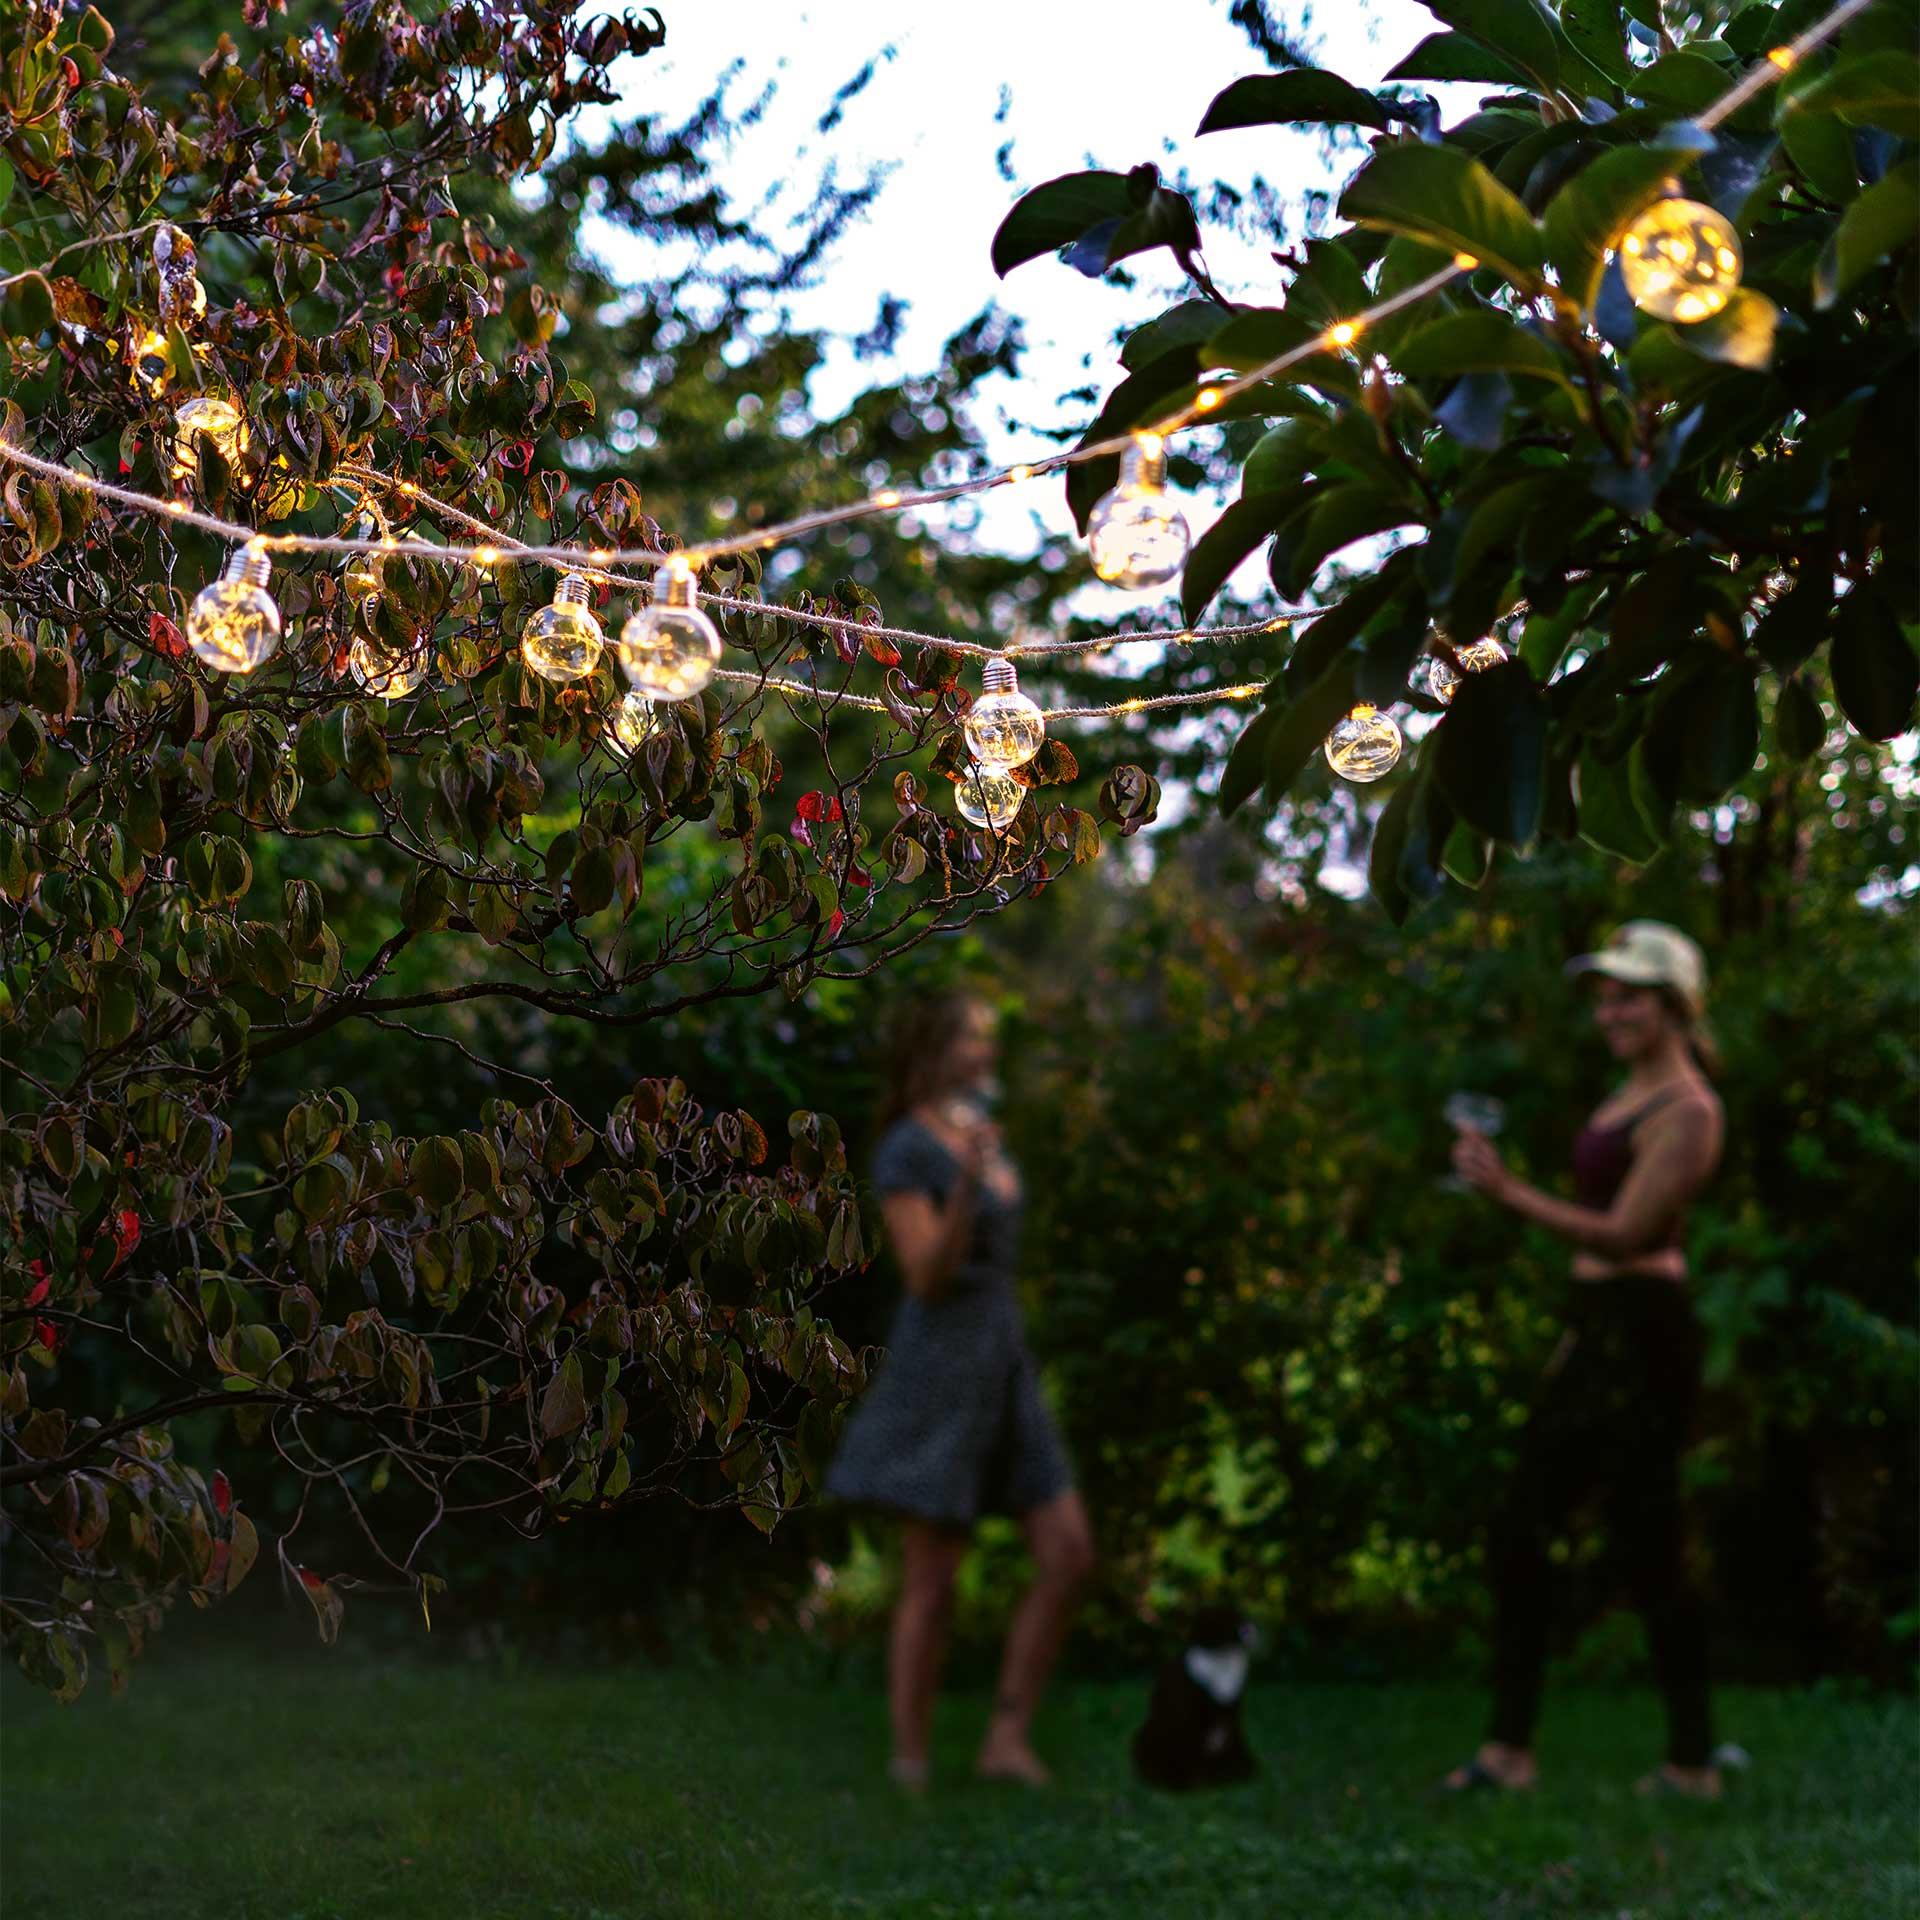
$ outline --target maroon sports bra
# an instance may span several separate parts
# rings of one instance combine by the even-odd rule
[[[1633,1134],[1641,1122],[1676,1095],[1670,1092],[1657,1095],[1620,1121],[1604,1126],[1589,1123],[1574,1139],[1571,1158],[1575,1196],[1580,1206],[1605,1213],[1616,1199],[1631,1166]],[[1675,1217],[1666,1245],[1681,1245],[1681,1221]]]

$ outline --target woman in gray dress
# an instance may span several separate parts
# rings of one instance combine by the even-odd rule
[[[980,1513],[1004,1511],[1020,1516],[1037,1574],[1010,1627],[993,1714],[976,1766],[982,1776],[1044,1785],[1048,1774],[1030,1746],[1029,1727],[1079,1590],[1092,1566],[1091,1529],[1061,1442],[1041,1397],[1014,1290],[1021,1182],[981,1101],[995,1064],[994,1016],[983,1001],[958,992],[916,1005],[901,1026],[889,1076],[885,1129],[872,1162],[891,1248],[906,1285],[878,1377],[849,1422],[827,1486],[837,1497],[890,1510],[904,1522],[904,1580],[889,1639],[889,1687],[895,1781],[913,1791],[925,1790],[931,1717],[957,1571]]]

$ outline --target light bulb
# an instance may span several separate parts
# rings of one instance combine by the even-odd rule
[[[249,674],[271,657],[279,646],[282,630],[281,612],[267,587],[271,568],[270,556],[256,541],[236,549],[220,578],[199,591],[188,613],[185,637],[194,654],[208,667],[227,673]]]
[[[348,554],[340,576],[340,583],[351,614],[370,617],[370,605],[383,591],[385,583],[379,557],[371,551],[363,550]],[[371,537],[376,530],[370,522],[362,520],[352,527],[352,538]]]
[[[149,327],[129,337],[128,372],[130,384],[149,398],[159,397],[169,383],[171,372],[168,360],[168,344],[165,335]]]
[[[983,691],[968,712],[961,726],[966,743],[978,767],[991,771],[1007,769],[1030,761],[1038,753],[1046,735],[1043,709],[1018,689],[1016,670],[1010,660],[995,658],[987,660],[982,676]]]
[[[1401,730],[1392,718],[1368,703],[1357,704],[1328,734],[1324,745],[1326,760],[1335,773],[1355,783],[1369,783],[1382,777],[1396,765],[1404,748]]]
[[[1454,653],[1464,673],[1479,673],[1510,658],[1503,644],[1493,637],[1486,637],[1454,649]],[[1456,693],[1462,677],[1443,657],[1436,655],[1430,659],[1428,669],[1428,690],[1441,705],[1450,705]]]
[[[1133,589],[1162,585],[1180,573],[1190,547],[1188,524],[1165,492],[1165,451],[1157,435],[1139,435],[1122,454],[1120,483],[1097,503],[1089,518],[1087,536],[1090,556],[1097,574],[1107,582]]]
[[[415,691],[428,678],[428,649],[423,646],[410,652],[389,654],[362,636],[354,636],[349,652],[349,669],[358,683],[375,697],[391,700],[403,698]]]
[[[570,571],[561,575],[551,605],[536,612],[523,629],[521,648],[524,661],[536,673],[553,682],[575,681],[589,675],[598,663],[604,644],[603,628],[586,604],[589,588],[586,578]]]
[[[975,769],[956,783],[956,806],[962,816],[973,824],[1000,830],[1010,824],[1020,811],[1025,790],[1005,772]]]
[[[659,730],[660,718],[655,702],[642,693],[629,691],[622,699],[612,715],[611,733],[625,752],[634,752]]]
[[[1690,324],[1706,319],[1724,310],[1741,280],[1744,256],[1733,226],[1712,207],[1684,198],[1667,198],[1650,205],[1625,229],[1616,246],[1625,287],[1636,306],[1660,319]]]
[[[678,701],[694,697],[707,686],[723,653],[723,640],[711,619],[699,609],[697,588],[691,567],[670,564],[655,573],[651,605],[633,610],[622,627],[616,649],[625,674],[635,691],[652,699]]]
[[[246,420],[237,402],[224,395],[200,393],[189,397],[174,411],[173,474],[176,481],[191,481],[198,475],[198,442],[204,436],[232,467],[248,449],[249,438]]]

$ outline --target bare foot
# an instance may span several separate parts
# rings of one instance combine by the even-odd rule
[[[1655,1773],[1643,1777],[1636,1785],[1635,1791],[1643,1797],[1664,1794],[1710,1802],[1718,1801],[1722,1797],[1723,1785],[1722,1777],[1717,1767],[1683,1767],[1667,1762]]]
[[[1490,1783],[1498,1789],[1509,1791],[1531,1791],[1537,1784],[1537,1765],[1530,1750],[1489,1741],[1478,1748],[1474,1760],[1449,1773],[1441,1783],[1442,1789],[1452,1792],[1465,1792]]]
[[[922,1797],[927,1793],[929,1782],[929,1765],[924,1758],[912,1758],[896,1755],[890,1761],[888,1771],[890,1780],[894,1786],[913,1796]]]
[[[1051,1775],[1022,1735],[991,1733],[980,1751],[976,1765],[977,1776],[983,1780],[1011,1781],[1037,1789],[1051,1785]]]

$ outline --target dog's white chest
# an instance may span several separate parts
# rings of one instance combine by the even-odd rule
[[[1189,1677],[1216,1702],[1224,1706],[1236,1701],[1244,1688],[1249,1663],[1247,1652],[1241,1648],[1214,1649],[1190,1648],[1185,1652],[1184,1663]]]

